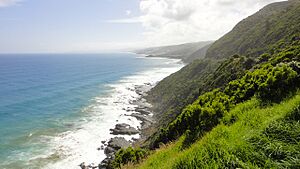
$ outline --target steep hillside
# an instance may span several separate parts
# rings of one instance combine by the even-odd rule
[[[213,43],[209,44],[199,49],[193,53],[188,56],[187,58],[183,58],[183,61],[187,63],[191,63],[193,61],[197,59],[203,59],[206,55],[207,51],[210,47],[212,44]]]
[[[221,168],[299,168],[300,148],[299,140],[300,136],[299,124],[300,116],[300,41],[292,41],[280,52],[273,54],[267,59],[263,58],[253,67],[251,71],[247,71],[243,76],[226,84],[224,89],[216,89],[199,96],[193,104],[188,105],[176,119],[160,130],[156,136],[151,147],[160,149],[141,154],[139,149],[132,149],[122,150],[116,155],[117,161],[113,161],[113,166],[117,168],[130,161],[134,163],[143,162],[133,166],[129,164],[128,168]],[[146,161],[140,159],[146,157]],[[169,144],[166,147],[163,143]]]
[[[145,148],[151,150],[131,149],[121,150],[116,155],[116,159],[110,164],[115,168],[125,167],[130,168],[208,168],[300,168],[300,148],[300,132],[299,128],[300,114],[300,35],[299,27],[300,2],[293,0],[269,5],[254,15],[242,21],[234,30],[217,41],[208,49],[215,54],[208,53],[205,59],[194,61],[176,73],[166,78],[150,91],[147,99],[154,105],[153,110],[159,112],[154,115],[158,121],[150,137],[146,141]],[[237,36],[226,43],[223,41],[237,32],[245,32]],[[225,46],[216,48],[216,44],[222,44]],[[268,24],[262,24],[266,19],[268,20]],[[242,56],[234,53],[242,53]]]
[[[223,87],[227,83],[233,80],[242,75],[244,71],[250,69],[255,62],[251,59],[239,56],[235,56],[230,58],[223,62],[220,62],[212,60],[197,60],[193,62],[174,74],[166,78],[153,89],[151,91],[147,97],[146,96],[147,100],[151,102],[153,106],[153,110],[160,113],[156,113],[155,116],[159,123],[156,124],[163,125],[167,124],[175,118],[181,111],[185,106],[192,103],[199,95],[218,87]]]
[[[203,42],[189,43],[177,45],[168,46],[156,47],[138,50],[134,52],[140,54],[144,54],[153,57],[164,57],[177,59],[181,59],[185,62],[188,63],[196,59],[199,59],[204,58],[209,45],[212,44],[212,41],[205,41]]]
[[[199,94],[214,88],[222,88],[225,83],[238,77],[246,70],[251,69],[252,65],[259,61],[258,54],[265,52],[272,54],[278,53],[287,44],[294,40],[299,40],[300,25],[300,5],[299,1],[284,1],[286,2],[275,3],[267,6],[254,15],[247,18],[240,22],[233,30],[217,41],[208,49],[206,59],[197,60],[188,65],[181,70],[163,80],[154,88],[149,92],[148,99],[154,106],[153,109],[157,118],[163,125],[171,120],[179,114],[186,105],[192,103]],[[234,53],[240,53],[243,55],[247,55],[242,62],[231,63],[227,66],[222,66],[223,60],[235,58]]]
[[[278,43],[280,41],[286,41],[295,34],[300,32],[300,0],[288,0],[290,1],[279,2],[271,4],[265,7],[255,14],[245,19],[235,26],[232,31],[227,34],[215,42],[208,50],[206,56],[208,58],[222,59],[230,56],[235,54],[246,55],[251,55],[252,57],[256,57],[263,53],[267,50],[272,50],[274,44]]]
[[[164,146],[157,150],[139,165],[124,167],[125,168],[155,169],[153,168],[168,169],[172,168],[177,169],[204,168],[300,168],[300,146],[298,142],[300,135],[300,93],[295,96],[279,104],[265,106],[261,106],[257,98],[252,100],[238,105],[223,118],[223,123],[214,128],[212,131],[186,149],[184,141],[186,136],[181,137],[177,142]],[[237,119],[233,125],[230,120],[233,116]]]

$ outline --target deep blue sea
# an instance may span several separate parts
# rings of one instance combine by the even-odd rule
[[[155,83],[159,80],[180,68],[183,65],[177,61],[166,59],[144,58],[135,54],[125,53],[116,53],[112,54],[0,54],[0,168],[41,168],[47,166],[50,168],[50,163],[57,168],[62,168],[60,161],[69,165],[76,164],[81,160],[80,156],[85,160],[100,158],[88,152],[80,154],[82,151],[96,148],[93,141],[99,142],[105,136],[105,132],[109,133],[109,124],[114,125],[111,121],[119,117],[111,112],[118,112],[120,107],[115,100],[120,100],[127,103],[131,90],[126,90],[138,84],[150,82]],[[131,97],[136,97],[133,93]]]

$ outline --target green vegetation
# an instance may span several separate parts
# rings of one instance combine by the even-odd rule
[[[296,0],[290,0],[287,2],[280,2],[271,4],[267,6],[255,14],[247,18],[242,21],[230,32],[221,38],[212,45],[208,50],[206,56],[210,58],[223,59],[235,54],[257,57],[264,53],[268,51],[272,52],[275,43],[290,41],[292,36],[300,33],[300,1]],[[277,46],[274,48],[279,48]]]
[[[289,96],[294,94],[299,87],[299,67],[296,62],[299,58],[300,45],[297,47],[290,47],[274,56],[268,61],[256,66],[252,71],[248,71],[240,78],[229,82],[223,90],[217,89],[202,95],[192,104],[186,107],[183,111],[175,120],[159,131],[150,147],[153,148],[158,148],[163,144],[178,140],[175,146],[179,147],[176,151],[172,150],[172,156],[180,155],[174,162],[173,158],[170,163],[165,167],[180,168],[201,168],[210,167],[217,168],[221,167],[236,168],[243,168],[248,167],[253,168],[260,167],[289,166],[293,167],[297,166],[298,159],[292,159],[293,156],[288,154],[290,152],[300,157],[298,152],[300,145],[297,141],[299,134],[299,129],[292,128],[293,124],[297,127],[300,115],[300,98],[299,91],[296,99],[276,105]],[[214,140],[218,140],[220,136],[225,136],[229,133],[223,133],[220,135],[219,130],[229,132],[235,140],[237,136],[247,140],[237,140],[243,143],[240,148],[238,145],[228,145],[231,147],[237,146],[235,150],[228,149],[227,144],[236,144],[236,142],[223,143],[224,137],[215,145],[210,141],[201,147],[201,151],[198,150],[194,152],[193,147],[198,147],[199,142],[205,141],[208,136],[212,135],[210,139]],[[136,157],[122,154],[130,154],[131,150],[126,153],[117,154],[115,161],[118,161],[118,167]],[[276,145],[282,144],[288,150],[280,150],[281,155],[274,155],[274,160],[268,153],[278,151]],[[289,134],[289,139],[284,143],[279,142],[282,137],[276,136],[276,132]],[[265,149],[254,146],[263,146],[259,144],[267,145],[271,143],[274,149]],[[265,133],[273,134],[275,140],[268,140],[271,136]],[[247,129],[253,135],[246,135]],[[157,161],[155,153],[149,157],[154,157]],[[289,140],[296,140],[296,144]],[[282,163],[287,158],[288,162]],[[138,160],[131,160],[134,162],[138,162]],[[238,134],[239,130],[244,131]],[[157,164],[162,165],[158,160]],[[251,101],[246,101],[254,97]],[[238,55],[234,58],[240,58]],[[202,159],[207,157],[206,161]],[[216,129],[218,132],[215,136]],[[192,158],[189,154],[193,154]]]
[[[297,82],[299,82],[298,77],[298,73],[286,64],[282,64],[277,66],[273,66],[270,64],[268,64],[263,66],[263,67],[252,72],[249,72],[244,76],[241,79],[235,80],[229,83],[225,90],[225,93],[230,96],[231,101],[239,103],[248,99],[257,94],[259,98],[265,101],[270,100],[281,100],[288,92],[296,88]]]
[[[192,103],[197,99],[199,95],[203,94],[216,88],[224,88],[227,83],[231,81],[244,75],[245,70],[249,70],[253,66],[255,62],[253,59],[240,56],[232,57],[226,60],[221,62],[210,60],[197,60],[182,69],[174,74],[166,78],[161,82],[153,89],[149,93],[147,99],[153,104],[153,108],[155,112],[159,112],[155,115],[159,123],[157,123],[161,126],[165,126],[176,118],[182,111],[186,106]]]
[[[210,48],[205,59],[200,60],[196,60],[179,71],[164,79],[154,88],[149,93],[147,99],[153,106],[153,111],[156,112],[155,117],[157,122],[153,129],[148,133],[150,137],[147,144],[153,143],[159,132],[155,132],[161,128],[166,128],[168,124],[175,120],[176,118],[188,105],[193,103],[200,95],[218,88],[222,91],[230,81],[237,79],[245,75],[246,71],[250,71],[264,65],[267,62],[273,66],[280,63],[285,63],[291,66],[295,60],[297,65],[299,61],[299,49],[298,47],[300,39],[300,5],[299,1],[290,1],[275,3],[264,8],[252,16],[247,18],[240,23],[229,33],[214,43]],[[291,55],[294,59],[288,59]],[[238,53],[245,56],[236,55]],[[255,34],[256,30],[260,33]],[[293,68],[294,72],[298,70]],[[264,24],[266,20],[268,24]]]
[[[135,148],[129,147],[126,149],[121,149],[116,153],[114,161],[112,162],[110,167],[115,168],[120,168],[122,165],[130,163],[136,164],[134,163],[140,162],[140,160],[144,158],[148,154],[146,150],[139,148],[133,149]]]
[[[135,51],[137,53],[144,54],[153,57],[165,57],[169,58],[180,59],[184,62],[186,63],[190,63],[194,60],[197,59],[204,58],[208,49],[213,42],[211,41],[200,41],[202,42],[188,43],[177,45],[165,46],[148,48]]]
[[[186,149],[182,149],[184,146],[184,140],[186,136],[182,136],[179,140],[171,144],[156,151],[140,164],[133,167],[145,169],[150,168],[178,168],[182,169],[197,168],[299,168],[300,160],[300,147],[299,140],[300,132],[299,128],[300,112],[300,96],[298,91],[297,95],[278,104],[271,104],[262,106],[259,99],[255,99],[239,104],[221,119],[221,123],[210,132]],[[236,119],[234,123],[231,122],[233,117]]]
[[[188,168],[300,168],[300,42],[300,1],[290,0],[269,5],[254,15],[242,21],[229,33],[216,42],[209,48],[206,59],[197,60],[188,65],[178,72],[168,77],[158,84],[149,94],[147,99],[154,105],[153,110],[161,114],[156,115],[158,122],[155,127],[159,128],[146,142],[148,147],[155,150],[151,151],[144,161],[137,158],[133,149],[123,150],[116,155],[116,167],[139,168],[145,169],[150,168],[176,168],[181,169]],[[124,165],[129,161],[134,164]]]
[[[230,82],[225,89],[224,93],[218,90],[207,93],[201,96],[192,104],[188,106],[184,110],[176,119],[165,128],[161,129],[158,136],[153,143],[152,147],[156,148],[159,146],[160,142],[165,143],[176,139],[187,131],[187,130],[195,132],[197,137],[210,130],[218,124],[221,117],[223,117],[234,104],[248,100],[256,94],[259,98],[265,101],[269,100],[271,101],[276,100],[280,100],[290,92],[295,90],[299,81],[299,74],[286,64],[282,64],[277,66],[273,66],[270,64],[266,64],[260,68],[246,74],[240,79]]]

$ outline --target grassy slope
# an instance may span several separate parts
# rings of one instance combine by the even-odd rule
[[[181,112],[183,108],[192,103],[198,98],[198,96],[215,88],[222,88],[230,81],[242,76],[245,70],[251,69],[253,62],[249,63],[249,59],[244,57],[233,58],[233,57],[221,62],[209,60],[197,60],[182,69],[175,74],[168,77],[163,80],[165,82],[159,84],[151,91],[147,97],[147,100],[151,102],[154,107],[154,111],[159,113],[155,114],[156,119],[158,119],[158,124],[162,126],[172,121]]]
[[[291,0],[287,2],[279,2],[271,4],[265,7],[261,10],[255,14],[245,19],[233,28],[233,30],[218,40],[209,48],[207,52],[206,57],[211,58],[215,58],[219,59],[228,57],[235,54],[257,56],[267,51],[272,49],[272,45],[280,41],[284,40],[288,40],[294,34],[300,32],[300,1],[296,0],[292,1]]]
[[[280,103],[264,107],[260,107],[260,103],[256,98],[238,105],[223,118],[223,122],[206,135],[186,149],[182,150],[182,137],[176,142],[170,144],[157,150],[142,163],[133,167],[142,169],[153,168],[164,168],[168,169],[173,168],[222,168],[226,167],[231,168],[255,168],[259,167],[264,168],[273,168],[300,167],[300,122],[300,92],[296,96]],[[231,125],[230,120],[234,116],[237,121]],[[132,168],[132,165],[127,168]]]
[[[218,125],[195,143],[183,150],[185,138],[184,135],[176,142],[157,150],[151,155],[140,165],[133,167],[142,168],[254,168],[300,168],[300,142],[300,126],[299,122],[300,118],[299,112],[300,98],[300,92],[293,98],[283,102],[265,107],[261,107],[259,101],[256,99],[239,104],[232,110],[223,117],[223,123]],[[195,100],[202,93],[218,87],[222,88],[227,82],[240,77],[236,72],[243,72],[252,67],[250,63],[251,59],[246,57],[234,56],[226,60],[218,63],[208,59],[194,62],[175,74],[167,78],[149,93],[150,98],[147,98],[153,103],[157,102],[156,108],[162,113],[159,118],[161,120],[159,124],[165,124],[171,121],[181,112],[181,108]],[[241,45],[248,43],[254,45],[261,44],[260,40],[268,40],[267,48],[262,45],[263,48],[253,48],[247,44],[248,54],[254,57],[257,51],[265,51],[270,58],[270,62],[274,67],[277,63],[286,62],[289,66],[299,60],[300,5],[299,1],[277,3],[263,9],[259,14],[266,12],[272,19],[275,14],[285,11],[284,15],[276,17],[270,24],[277,23],[271,27],[273,31],[266,37],[262,36],[256,37],[252,37],[257,34],[248,34]],[[256,59],[256,64],[265,63],[268,59]],[[251,22],[252,16],[245,21]],[[259,21],[256,26],[261,26]],[[290,6],[291,3],[298,4]],[[295,70],[299,71],[299,66]],[[216,58],[220,57],[216,54]],[[270,51],[270,46],[273,46]],[[215,64],[214,66],[209,63]]]
[[[160,127],[163,126],[173,120],[182,111],[184,107],[191,103],[201,94],[214,88],[222,88],[224,83],[225,85],[228,80],[232,80],[236,77],[238,77],[237,72],[242,72],[246,69],[232,69],[229,67],[222,67],[220,59],[228,58],[235,53],[247,54],[251,53],[251,57],[256,58],[256,54],[263,51],[267,52],[269,48],[274,49],[271,44],[281,44],[275,42],[282,41],[289,41],[296,34],[300,32],[300,1],[286,2],[276,3],[264,8],[259,12],[241,22],[229,33],[213,44],[208,50],[207,57],[209,58],[202,60],[196,60],[179,71],[161,81],[159,84],[150,91],[147,99],[154,106],[153,108],[155,115],[159,122],[156,124]],[[276,46],[277,49],[281,47]],[[220,71],[218,73],[218,66]],[[272,51],[271,54],[276,52]]]

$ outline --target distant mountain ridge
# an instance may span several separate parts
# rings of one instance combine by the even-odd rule
[[[144,49],[136,50],[135,53],[139,54],[143,54],[147,55],[151,57],[164,57],[176,59],[182,59],[184,62],[189,63],[196,59],[201,59],[205,57],[207,49],[208,49],[213,42],[214,41],[200,41],[202,42],[188,43],[176,45],[165,46],[157,47],[153,47]]]

